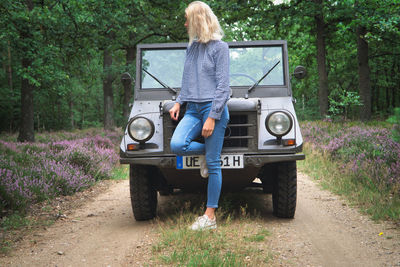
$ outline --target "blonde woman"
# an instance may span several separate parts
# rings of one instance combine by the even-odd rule
[[[202,165],[200,171],[202,177],[208,178],[207,197],[207,205],[204,215],[197,218],[191,227],[192,230],[213,229],[217,228],[215,213],[218,203],[221,190],[222,178],[220,163],[220,156],[223,144],[225,130],[230,117],[226,104],[230,96],[229,79],[229,52],[227,43],[221,41],[223,33],[217,18],[209,6],[202,1],[196,1],[189,4],[185,11],[186,20],[185,24],[189,37],[189,43],[186,53],[181,90],[176,102],[169,112],[172,119],[177,121],[181,105],[187,102],[186,113],[176,128],[171,141],[171,150],[178,155],[198,155],[205,154],[206,161]],[[192,141],[201,135],[206,139],[204,144]]]

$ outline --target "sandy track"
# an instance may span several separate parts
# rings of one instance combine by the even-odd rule
[[[46,230],[31,236],[32,240],[25,240],[20,245],[20,249],[14,252],[8,257],[0,259],[0,266],[119,266],[125,262],[134,266],[134,251],[147,243],[148,231],[152,229],[152,222],[134,222],[130,202],[128,181],[121,181],[111,186],[107,192],[101,194],[85,206],[68,215],[66,219],[60,220]],[[32,244],[33,240],[37,244]]]
[[[306,266],[372,266],[400,266],[400,232],[394,223],[383,223],[377,224],[373,222],[366,216],[361,214],[354,208],[349,207],[346,203],[337,196],[321,189],[305,175],[299,173],[298,182],[298,199],[295,220],[280,220],[270,217],[270,222],[265,222],[273,234],[270,245],[279,255],[277,262],[283,265]]]
[[[400,232],[393,223],[375,224],[355,209],[348,206],[338,197],[328,192],[320,190],[308,176],[298,173],[298,202],[295,220],[278,219],[272,216],[271,195],[256,194],[256,197],[265,202],[263,222],[265,228],[271,231],[272,235],[266,244],[267,250],[274,254],[273,266],[400,266]],[[46,230],[38,232],[26,238],[18,246],[9,256],[0,258],[0,266],[139,266],[147,262],[151,255],[151,245],[154,241],[156,225],[152,222],[137,222],[133,220],[130,204],[128,180],[114,183],[106,192],[101,194],[81,208],[69,213],[66,219],[60,220]],[[160,197],[160,208],[166,207],[172,198],[179,198],[179,196]]]

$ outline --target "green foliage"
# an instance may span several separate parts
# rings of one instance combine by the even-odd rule
[[[400,142],[400,108],[398,107],[394,109],[394,115],[390,116],[386,121],[392,124],[393,124],[393,131],[392,129],[393,138],[396,142]]]
[[[346,119],[347,119],[350,108],[354,106],[358,106],[362,105],[361,100],[360,102],[360,97],[357,92],[346,91],[342,90],[336,90],[338,91],[333,91],[329,97],[329,112],[333,118],[336,118],[336,116],[343,116],[345,120]]]
[[[16,212],[11,215],[6,217],[0,221],[0,227],[2,230],[3,231],[8,231],[17,229],[23,226],[26,226],[30,224],[31,223],[25,216],[21,215],[17,212]]]
[[[34,128],[39,131],[92,127],[103,125],[103,79],[110,74],[114,93],[114,118],[118,126],[122,126],[127,122],[122,113],[124,93],[119,77],[122,72],[135,73],[135,55],[132,63],[126,61],[128,48],[135,48],[138,43],[169,42],[183,42],[188,40],[184,23],[184,11],[189,1],[167,1],[117,0],[104,1],[82,0],[60,1],[32,1],[33,7],[26,7],[29,1],[15,0],[2,0],[0,4],[0,62],[4,67],[0,74],[0,131],[17,131],[21,118],[21,78],[29,80],[34,89]],[[227,41],[283,39],[288,41],[288,49],[290,73],[298,65],[305,65],[309,75],[302,81],[292,80],[292,89],[299,104],[304,94],[305,104],[296,107],[301,117],[307,119],[318,118],[318,76],[316,58],[315,15],[323,15],[326,28],[326,56],[329,90],[333,99],[331,103],[333,115],[355,116],[358,110],[345,105],[345,100],[350,97],[345,95],[342,101],[337,93],[338,88],[343,92],[352,92],[358,87],[356,28],[362,25],[367,31],[364,37],[368,43],[373,112],[386,116],[400,103],[398,88],[400,81],[400,55],[399,30],[400,18],[400,1],[359,1],[349,0],[339,1],[327,0],[320,6],[313,1],[287,1],[275,6],[272,1],[214,1],[208,2],[220,20]],[[103,53],[106,48],[113,54],[113,65],[103,69]],[[29,60],[29,67],[22,64],[23,60]]]
[[[245,235],[244,240],[251,242],[260,242],[264,241],[266,237],[271,235],[271,234],[268,230],[264,229],[259,230],[256,234],[250,236],[246,236]]]
[[[318,99],[317,99],[311,95],[307,95],[303,94],[300,96],[298,96],[299,94],[296,89],[292,89],[294,90],[294,94],[296,97],[295,110],[296,108],[296,114],[299,120],[315,120],[320,118],[318,104]],[[293,87],[297,87],[297,83],[294,83]]]
[[[121,165],[113,168],[112,174],[110,178],[110,179],[115,180],[124,180],[128,179],[129,175],[129,165],[125,165]]]

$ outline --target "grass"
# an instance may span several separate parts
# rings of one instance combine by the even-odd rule
[[[0,255],[5,255],[15,248],[15,244],[19,241],[29,232],[35,229],[51,226],[55,222],[56,218],[54,217],[48,218],[50,217],[45,218],[32,216],[25,216],[28,214],[22,214],[15,212],[11,214],[0,219]],[[51,209],[46,207],[42,209],[44,211]]]
[[[128,179],[129,175],[129,165],[125,165],[127,164],[123,165],[117,165],[117,166],[113,168],[110,180],[124,180]]]
[[[247,236],[244,237],[244,240],[251,242],[260,242],[264,241],[266,237],[271,235],[271,234],[268,230],[264,229],[260,229],[257,233],[253,235]]]
[[[395,221],[400,221],[400,196],[393,193],[384,187],[379,186],[368,179],[360,179],[346,170],[343,170],[340,162],[332,160],[328,154],[312,149],[310,145],[305,144],[303,149],[307,160],[298,162],[298,169],[312,177],[316,180],[319,180],[322,187],[331,191],[339,195],[343,195],[349,200],[351,204],[360,207],[361,211],[370,215],[373,220],[385,220],[389,219]]]
[[[4,218],[0,223],[0,227],[2,230],[3,231],[15,230],[20,228],[21,227],[27,226],[31,224],[32,222],[24,217],[26,216],[21,215],[16,212],[16,213]]]
[[[195,195],[190,196],[191,201],[186,201],[184,197],[174,198],[177,202],[170,206],[180,207],[173,210],[163,211],[157,221],[159,240],[152,248],[154,264],[172,266],[255,266],[259,265],[264,266],[272,260],[274,255],[268,251],[268,238],[272,233],[263,227],[263,221],[260,215],[260,211],[264,207],[257,206],[264,202],[257,196],[247,193],[228,194],[221,197],[220,207],[217,212],[218,229],[214,230],[193,231],[188,228],[195,219],[201,212],[204,205],[204,197]]]
[[[22,228],[26,228],[31,226],[34,225],[34,221],[26,218],[25,216],[20,214],[17,212],[0,220],[0,227],[2,235],[0,239],[0,253],[3,254],[8,253],[12,248],[15,242],[15,240],[11,237],[15,235],[15,231],[16,231]]]

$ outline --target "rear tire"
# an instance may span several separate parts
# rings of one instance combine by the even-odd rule
[[[136,165],[130,164],[130,189],[131,203],[134,216],[137,221],[147,220],[152,219],[156,216],[157,204],[157,193],[153,179],[152,175],[152,171],[151,167],[147,166],[140,165]]]
[[[295,213],[296,208],[297,188],[297,176],[296,161],[290,162],[282,162],[276,164],[276,175],[273,181],[273,192],[272,196],[273,200],[273,212],[275,216],[282,218],[293,218]]]

